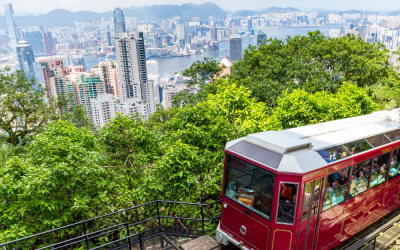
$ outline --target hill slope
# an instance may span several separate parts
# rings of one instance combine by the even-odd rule
[[[208,2],[200,5],[191,4],[175,5],[156,5],[139,7],[135,6],[123,9],[125,17],[137,17],[142,20],[158,20],[167,19],[178,16],[185,20],[189,20],[193,17],[201,17],[202,19],[206,19],[210,16],[221,18],[225,18],[227,13],[218,6],[216,4]],[[16,16],[16,21],[18,26],[38,26],[43,24],[47,27],[52,27],[73,26],[73,21],[95,22],[100,21],[101,18],[108,20],[112,17],[113,11],[103,12],[105,13],[99,13],[88,11],[83,11],[73,12],[63,9],[55,9],[48,13],[36,16]],[[6,21],[4,16],[0,16],[0,28],[6,28]]]

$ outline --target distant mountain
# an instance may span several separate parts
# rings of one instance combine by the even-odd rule
[[[260,14],[275,13],[284,13],[296,11],[301,11],[301,10],[290,7],[283,8],[277,7],[272,7],[265,9],[259,12]]]
[[[201,17],[201,19],[208,19],[209,16],[213,16],[219,18],[225,18],[228,13],[220,8],[220,7],[213,3],[208,2],[200,5],[191,4],[175,5],[157,5],[137,7],[138,6],[133,6],[123,9],[125,17],[137,17],[142,20],[158,20],[167,19],[178,16],[185,20],[191,20],[191,17]],[[37,26],[44,24],[47,28],[68,26],[73,27],[73,21],[83,21],[85,22],[100,21],[102,17],[109,21],[113,14],[113,10],[103,13],[99,13],[88,11],[83,11],[73,12],[63,9],[55,9],[48,13],[37,16],[16,16],[16,21],[18,26]],[[6,28],[6,21],[4,16],[0,16],[0,27]]]
[[[252,16],[256,14],[258,14],[258,12],[253,10],[241,10],[243,11],[238,11],[233,14],[235,15],[244,17],[247,16]]]
[[[341,11],[338,10],[324,9],[311,9],[313,10],[305,11],[309,13],[310,12],[317,12],[323,14],[335,14]]]

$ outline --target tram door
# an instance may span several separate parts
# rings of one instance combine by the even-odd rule
[[[297,250],[313,250],[316,243],[317,224],[320,206],[321,197],[323,188],[323,184],[324,178],[319,178],[319,179],[305,183],[302,200],[303,200],[302,206],[302,210],[300,226],[298,241]]]

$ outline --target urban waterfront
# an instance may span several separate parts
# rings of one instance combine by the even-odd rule
[[[152,58],[148,60],[156,60],[158,63],[160,77],[173,77],[175,73],[186,69],[189,65],[198,60],[202,60],[204,57],[208,57],[216,59],[222,59],[225,55],[229,58],[229,42],[218,42],[221,50],[213,52],[206,52],[199,54],[181,57],[164,58],[160,59]],[[319,30],[327,35],[331,29],[337,29],[341,27],[341,25],[326,25],[328,26],[316,27],[299,27],[281,28],[277,29],[275,28],[263,29],[268,38],[284,39],[288,36],[303,35],[307,35],[308,31],[312,31]],[[98,65],[99,61],[105,61],[106,57],[95,58],[91,55],[85,55],[84,57],[86,65],[89,71],[94,66]],[[243,39],[243,50],[250,45],[256,45],[256,37],[247,37]],[[41,71],[40,64],[36,63],[35,67],[36,75],[39,81],[43,84],[43,77]],[[16,66],[11,69],[20,69]]]

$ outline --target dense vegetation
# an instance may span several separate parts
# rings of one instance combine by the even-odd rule
[[[30,133],[17,133],[19,142],[5,138],[10,144],[4,145],[0,150],[0,242],[4,242],[157,199],[206,203],[220,199],[221,193],[223,150],[226,142],[255,132],[285,129],[366,114],[386,107],[393,108],[399,106],[398,89],[398,74],[387,62],[389,54],[381,45],[371,45],[351,37],[336,39],[326,39],[318,31],[305,36],[289,37],[286,42],[271,40],[260,48],[251,47],[247,49],[243,60],[235,64],[232,76],[217,79],[219,68],[212,60],[197,63],[183,73],[193,78],[193,83],[204,87],[197,95],[179,95],[175,101],[176,107],[166,110],[160,107],[146,120],[118,115],[102,128],[97,128],[82,121],[79,108],[71,109],[68,115],[56,108],[48,110],[31,121],[33,125],[43,121],[39,129],[34,126],[26,126],[23,131],[33,129]],[[15,81],[8,80],[6,72],[0,78],[0,96],[10,95],[0,101],[15,99],[20,95],[8,92]],[[23,120],[32,115],[8,104],[6,112]],[[32,105],[37,105],[40,96],[31,94],[41,90],[27,88],[26,95],[33,99]],[[119,217],[114,221],[106,221],[92,225],[89,231],[120,221]],[[19,71],[15,77],[20,84],[30,86]],[[198,211],[182,209],[176,213],[195,216]],[[62,235],[77,235],[77,231],[64,229]],[[7,131],[7,126],[0,124],[0,129]],[[219,211],[209,211],[210,215]],[[205,82],[212,77],[213,81]],[[44,243],[36,241],[36,245]]]

